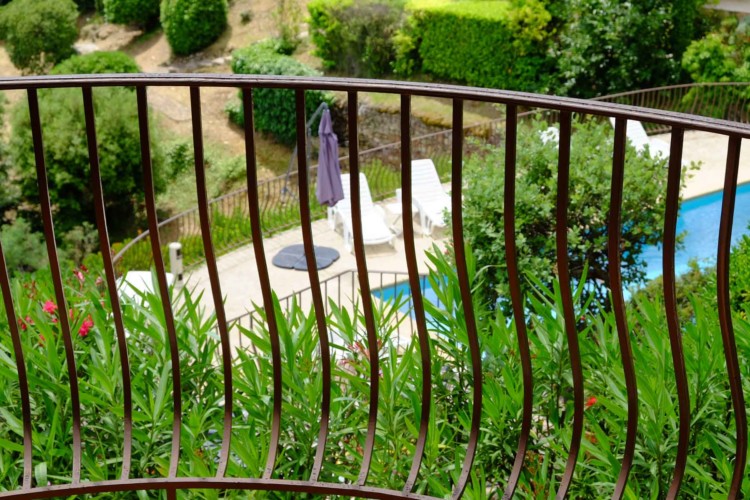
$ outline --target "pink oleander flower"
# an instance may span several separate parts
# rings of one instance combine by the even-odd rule
[[[83,337],[87,336],[90,330],[94,325],[94,323],[90,315],[83,321],[83,322],[78,332],[79,336]]]
[[[83,283],[85,279],[84,275],[82,271],[78,269],[77,269],[73,271],[73,273],[80,283]]]
[[[58,307],[53,301],[49,300],[48,300],[44,303],[43,307],[43,311],[49,314],[53,314],[57,311]]]

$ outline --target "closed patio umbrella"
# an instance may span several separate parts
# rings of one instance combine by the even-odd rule
[[[319,127],[319,138],[320,142],[318,168],[317,187],[316,192],[317,198],[320,204],[329,206],[333,206],[344,197],[341,179],[341,171],[339,162],[338,147],[338,141],[336,136],[333,132],[331,117],[329,109],[325,109],[322,116]]]

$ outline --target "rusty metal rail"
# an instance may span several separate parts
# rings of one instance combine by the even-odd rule
[[[66,314],[61,315],[72,407],[73,463],[69,484],[32,485],[33,466],[29,382],[4,255],[0,247],[0,279],[17,366],[17,383],[22,398],[24,483],[17,490],[0,493],[0,498],[44,498],[81,494],[141,490],[163,490],[173,499],[179,489],[260,490],[382,498],[429,498],[414,491],[430,435],[431,381],[431,342],[422,301],[412,220],[404,218],[404,243],[421,359],[420,410],[410,469],[398,487],[389,489],[367,485],[373,451],[377,447],[379,374],[377,362],[371,363],[368,382],[370,391],[366,437],[357,481],[349,483],[320,482],[320,470],[325,465],[332,383],[324,299],[311,249],[314,244],[305,171],[305,89],[345,91],[348,96],[350,161],[354,243],[360,291],[364,301],[368,348],[377,348],[360,216],[356,110],[358,92],[396,93],[401,99],[401,186],[404,213],[412,209],[410,105],[413,95],[452,98],[454,130],[462,130],[464,100],[484,101],[505,106],[505,234],[511,298],[523,370],[523,415],[515,462],[506,484],[505,497],[514,496],[525,466],[524,458],[531,438],[534,388],[526,320],[514,234],[516,167],[519,108],[538,108],[560,113],[556,249],[565,327],[574,389],[573,420],[564,473],[555,493],[559,499],[567,495],[580,455],[584,414],[584,385],[576,319],[571,294],[567,233],[570,160],[573,113],[615,118],[611,211],[608,215],[609,254],[613,301],[628,396],[627,427],[624,451],[613,498],[622,498],[632,465],[638,424],[637,378],[632,363],[620,276],[620,217],[627,120],[650,122],[672,131],[665,229],[664,290],[679,403],[679,446],[668,498],[676,498],[688,463],[691,413],[675,296],[674,250],[684,130],[702,130],[726,136],[729,144],[718,256],[719,308],[734,419],[737,428],[735,457],[729,497],[739,497],[747,454],[747,423],[728,297],[728,265],[732,219],[741,139],[750,137],[750,125],[618,104],[458,86],[325,78],[263,77],[240,75],[97,75],[0,79],[0,90],[20,89],[27,91],[43,220],[57,302],[66,311],[47,183],[47,173],[37,92],[41,88],[80,87],[84,103],[97,222],[122,366],[125,395],[123,409],[124,454],[121,479],[87,483],[81,479],[81,463],[87,453],[81,439],[82,418],[76,359]],[[289,88],[295,91],[300,173],[297,177],[301,220],[319,344],[323,385],[317,441],[309,480],[279,478],[282,384],[280,333],[273,314],[267,315],[273,362],[272,421],[263,476],[251,479],[226,477],[234,407],[228,337],[205,190],[200,101],[201,87],[238,87],[243,89],[249,214],[264,306],[270,312],[274,304],[262,239],[252,115],[253,88]],[[183,477],[176,474],[181,458],[182,402],[180,352],[166,279],[155,205],[149,136],[148,88],[152,86],[181,86],[190,88],[201,236],[210,273],[211,293],[218,317],[224,379],[224,428],[215,477]],[[132,478],[129,464],[134,422],[132,417],[131,370],[112,263],[97,154],[92,88],[103,86],[131,86],[136,88],[150,241],[159,285],[170,355],[174,410],[170,459],[163,478]],[[464,251],[461,196],[464,134],[451,135],[453,230],[457,271],[465,317],[473,376],[472,405],[469,436],[450,496],[461,498],[473,470],[481,426],[482,392],[482,362]]]

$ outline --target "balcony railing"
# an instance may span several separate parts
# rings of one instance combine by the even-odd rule
[[[571,141],[573,114],[615,118],[614,151],[612,159],[611,210],[606,215],[612,303],[626,387],[627,411],[626,434],[609,437],[625,443],[613,480],[615,498],[623,497],[634,460],[639,411],[638,375],[633,360],[620,271],[621,247],[621,206],[626,148],[626,126],[629,119],[655,124],[671,133],[664,235],[664,295],[678,404],[676,423],[678,448],[667,498],[677,497],[690,459],[691,413],[681,331],[676,308],[674,261],[683,140],[686,130],[706,131],[725,137],[728,145],[720,236],[717,246],[717,302],[732,414],[736,429],[733,463],[727,486],[730,498],[740,496],[747,455],[747,420],[729,299],[729,262],[734,203],[742,138],[750,138],[750,126],[722,120],[610,103],[459,86],[364,80],[203,74],[199,75],[106,75],[0,79],[0,90],[22,90],[27,93],[42,216],[56,301],[65,312],[66,299],[55,237],[38,96],[39,89],[67,87],[80,88],[84,107],[94,201],[112,323],[116,334],[125,395],[123,407],[112,408],[112,415],[122,415],[123,441],[121,478],[92,481],[82,479],[82,464],[91,460],[83,441],[81,408],[89,399],[81,394],[71,327],[67,314],[58,315],[65,351],[72,418],[72,469],[68,480],[50,484],[35,484],[30,388],[36,374],[28,372],[16,314],[17,303],[3,255],[0,251],[0,280],[17,373],[3,372],[4,383],[18,386],[23,427],[22,481],[18,489],[0,493],[0,498],[35,498],[143,490],[161,490],[174,499],[179,489],[258,490],[382,498],[433,498],[414,491],[431,434],[430,415],[433,402],[431,344],[420,285],[413,220],[403,218],[403,236],[421,363],[421,386],[416,421],[409,423],[419,430],[412,448],[394,452],[410,454],[411,467],[392,476],[403,479],[396,488],[368,485],[373,451],[384,431],[378,408],[380,380],[378,356],[372,356],[367,383],[370,391],[366,432],[357,481],[321,481],[320,472],[327,463],[332,386],[331,361],[325,299],[314,256],[305,144],[305,89],[344,91],[348,97],[349,153],[356,273],[368,348],[375,349],[378,342],[361,219],[357,112],[359,92],[382,92],[401,96],[400,183],[403,213],[410,213],[412,203],[411,162],[413,158],[410,123],[412,97],[423,96],[452,99],[454,130],[462,130],[464,101],[480,101],[504,106],[506,119],[502,133],[507,152],[503,170],[506,254],[512,309],[522,367],[523,399],[519,438],[513,465],[504,487],[505,497],[514,496],[525,468],[535,414],[530,337],[515,245],[516,144],[519,132],[519,109],[533,108],[559,113],[559,149],[557,189],[556,239],[562,311],[573,390],[573,413],[564,471],[555,486],[558,499],[567,495],[582,453],[585,384],[569,268],[567,229]],[[244,102],[247,173],[247,214],[265,311],[273,311],[273,291],[266,262],[253,135],[253,88],[289,88],[295,92],[298,151],[297,201],[315,321],[307,332],[318,336],[322,378],[322,396],[313,463],[307,480],[288,479],[278,470],[285,451],[279,447],[282,414],[280,329],[275,314],[267,314],[268,341],[273,353],[273,389],[271,401],[254,403],[273,406],[264,473],[256,478],[229,477],[227,464],[239,460],[230,453],[230,438],[238,406],[232,380],[230,336],[212,236],[209,205],[206,193],[200,94],[203,87],[241,88]],[[199,228],[216,316],[224,380],[224,401],[215,408],[225,416],[214,476],[206,477],[178,476],[182,422],[181,356],[167,281],[154,193],[149,130],[148,88],[156,86],[188,87],[191,99]],[[137,98],[149,238],[170,354],[174,410],[170,459],[161,478],[130,477],[130,462],[134,428],[132,378],[127,337],[110,246],[98,158],[93,89],[105,86],[134,86]],[[467,440],[441,452],[459,454],[451,497],[462,497],[475,469],[475,457],[482,429],[482,359],[467,268],[462,217],[462,168],[466,149],[463,134],[450,135],[452,223],[456,270],[464,312],[471,371],[471,415]]]

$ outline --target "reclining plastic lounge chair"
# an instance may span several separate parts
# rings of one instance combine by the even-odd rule
[[[445,226],[444,211],[451,212],[451,196],[444,191],[432,159],[412,160],[412,200],[419,213],[420,221],[424,235],[430,235],[435,227],[441,228]]]
[[[634,120],[629,120],[627,124],[626,136],[638,152],[642,152],[647,146],[651,155],[659,158],[668,159],[670,155],[670,148],[669,144],[659,139],[650,139],[646,132],[642,123]],[[615,126],[615,119],[610,117],[610,121],[613,127]]]
[[[396,235],[390,229],[386,223],[383,209],[373,204],[366,177],[360,173],[360,190],[363,243],[367,245],[375,245],[387,243],[394,247]],[[328,209],[328,220],[332,229],[336,229],[341,223],[344,242],[344,247],[347,252],[351,252],[353,247],[353,236],[352,213],[350,186],[350,174],[341,174],[342,183],[344,195],[344,199],[338,202],[335,206]]]

